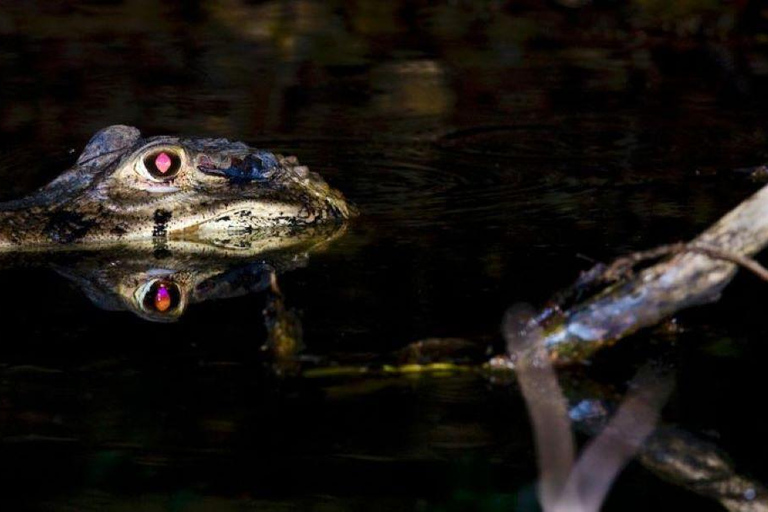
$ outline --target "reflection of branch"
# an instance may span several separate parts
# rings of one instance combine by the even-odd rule
[[[662,478],[689,489],[696,493],[719,501],[725,509],[734,512],[768,512],[768,490],[764,486],[748,477],[738,474],[726,454],[715,445],[673,427],[661,427],[648,438],[638,460],[647,468]]]
[[[633,380],[630,392],[606,427],[584,450],[563,493],[562,503],[572,503],[578,498],[585,510],[598,510],[616,476],[641,448],[645,439],[652,433],[658,420],[660,410],[668,398],[671,387],[671,381],[665,377],[660,378],[657,372],[646,367],[640,370]]]
[[[738,474],[725,453],[715,445],[673,426],[663,425],[653,430],[658,414],[670,388],[670,379],[655,367],[648,366],[637,374],[624,401],[611,418],[608,411],[615,409],[613,390],[591,382],[586,388],[586,395],[579,392],[580,386],[569,387],[569,393],[580,394],[575,406],[570,407],[562,391],[546,351],[541,344],[541,329],[529,319],[530,310],[518,306],[505,315],[504,330],[510,356],[496,357],[483,367],[451,361],[456,349],[467,345],[456,339],[428,339],[405,348],[397,354],[398,364],[380,364],[361,356],[357,365],[327,365],[301,370],[302,377],[329,379],[353,377],[354,386],[328,386],[325,391],[337,394],[368,393],[402,381],[386,379],[426,372],[436,377],[468,372],[487,376],[494,382],[510,383],[507,377],[515,373],[531,417],[541,479],[539,490],[544,510],[548,512],[581,512],[597,510],[622,467],[635,455],[641,464],[664,480],[721,503],[727,510],[735,512],[768,512],[768,489],[749,477]],[[571,426],[593,437],[576,463]]]
[[[505,317],[504,331],[510,353],[516,360],[516,374],[532,420],[540,470],[540,499],[545,512],[586,512],[598,510],[617,475],[640,448],[646,437],[652,432],[658,418],[658,412],[666,401],[671,386],[667,379],[659,379],[648,370],[640,371],[634,382],[634,388],[605,429],[587,447],[574,465],[574,443],[567,411],[567,403],[542,343],[543,337],[539,328],[530,329],[531,311],[518,306],[510,310]]]
[[[559,385],[546,350],[543,346],[541,329],[531,320],[530,310],[519,306],[510,309],[505,318],[504,332],[519,384],[532,420],[540,470],[540,499],[545,512],[584,512],[597,511],[622,468],[637,454],[639,462],[663,479],[720,502],[727,510],[734,512],[768,512],[768,489],[748,477],[738,474],[725,453],[717,447],[686,432],[670,426],[656,427],[660,410],[667,399],[671,386],[671,378],[648,366],[640,370],[630,385],[630,391],[610,421],[602,408],[582,421],[573,416],[579,427],[595,435],[574,464],[574,445],[568,417],[568,405]]]
[[[291,374],[299,371],[299,365],[296,357],[302,346],[302,321],[295,311],[288,309],[285,305],[284,297],[278,285],[276,275],[273,271],[270,275],[270,286],[268,290],[266,307],[263,312],[267,334],[267,340],[262,348],[269,353],[273,360],[273,369],[280,374]]]

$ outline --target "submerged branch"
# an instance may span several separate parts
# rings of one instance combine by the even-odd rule
[[[642,447],[645,440],[654,430],[659,418],[659,413],[668,397],[672,382],[664,375],[647,367],[637,374],[627,396],[611,419],[604,418],[606,425],[595,436],[576,460],[568,401],[561,388],[551,363],[544,353],[540,329],[531,329],[527,310],[521,307],[512,307],[505,317],[503,330],[509,353],[516,357],[515,371],[532,423],[540,475],[539,496],[544,512],[598,512],[616,477]]]
[[[721,503],[726,510],[733,512],[768,512],[768,490],[759,482],[738,472],[725,453],[712,443],[670,425],[658,425],[661,410],[668,398],[673,385],[672,377],[665,365],[647,363],[634,377],[624,398],[620,400],[600,387],[594,388],[586,400],[581,395],[569,402],[562,390],[542,343],[541,330],[531,324],[524,308],[514,307],[506,315],[503,328],[509,354],[516,361],[514,369],[532,421],[540,475],[539,498],[545,512],[596,512],[600,509],[614,481],[629,461],[636,457],[640,463],[663,479]],[[577,459],[575,453],[571,422],[575,428],[594,436]],[[585,401],[593,403],[586,415],[582,406]]]
[[[525,399],[532,425],[537,455],[537,463],[540,474],[539,495],[543,510],[550,512],[557,510],[564,490],[567,486],[573,469],[575,456],[575,446],[568,414],[568,406],[553,369],[546,357],[542,357],[541,333],[539,329],[527,329],[527,321],[533,313],[521,305],[510,309],[505,316],[503,330],[509,353],[519,353],[528,355],[519,359],[515,369],[522,394]]]

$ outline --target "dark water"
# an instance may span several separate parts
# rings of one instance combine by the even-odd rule
[[[2,4],[0,20],[0,197],[13,198],[49,181],[70,164],[93,132],[114,123],[136,125],[145,133],[223,136],[293,155],[342,190],[362,213],[344,237],[279,278],[288,306],[301,312],[306,357],[381,359],[412,342],[431,337],[459,337],[499,349],[501,316],[513,302],[540,304],[594,261],[692,236],[760,186],[734,170],[768,161],[768,52],[752,13],[734,12],[698,20],[721,29],[688,33],[685,22],[646,20],[647,30],[625,10],[611,5],[575,10],[543,3],[259,2],[224,0],[203,5],[188,1],[172,7],[146,2]],[[479,374],[421,375],[384,378],[295,379],[276,376],[262,364],[264,294],[194,304],[177,324],[148,323],[130,313],[100,310],[71,282],[49,268],[30,265],[0,271],[3,319],[0,350],[0,496],[3,510],[535,510],[536,463],[525,405],[515,384],[495,385]],[[767,482],[765,424],[761,411],[766,339],[764,285],[740,275],[719,304],[680,315],[680,334],[642,333],[594,361],[587,377],[620,384],[663,344],[665,357],[675,362],[677,385],[662,418],[715,442],[745,475]],[[632,463],[617,482],[605,506],[610,510],[719,510],[718,504],[663,481]]]

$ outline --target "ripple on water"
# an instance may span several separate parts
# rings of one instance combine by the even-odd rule
[[[446,151],[540,162],[597,160],[602,163],[620,163],[623,159],[645,157],[654,150],[653,141],[647,139],[648,133],[640,126],[634,126],[621,117],[609,120],[601,119],[598,124],[586,117],[536,124],[479,126],[450,132],[437,139],[436,145]]]
[[[359,206],[362,213],[379,227],[427,228],[450,226],[457,229],[484,226],[501,226],[527,221],[543,215],[567,215],[570,210],[569,201],[586,189],[583,185],[576,187],[573,181],[566,179],[557,166],[548,165],[544,168],[524,160],[479,152],[458,152],[442,149],[439,145],[422,143],[403,150],[402,144],[358,149],[330,155],[324,151],[322,157],[305,146],[298,150],[311,167],[325,176]],[[335,162],[335,167],[314,164],[319,160]]]

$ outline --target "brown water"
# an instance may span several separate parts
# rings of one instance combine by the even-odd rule
[[[279,279],[289,306],[301,311],[306,356],[378,359],[419,339],[456,336],[500,348],[499,324],[506,308],[519,301],[540,304],[591,264],[629,251],[691,237],[759,186],[735,170],[768,161],[768,49],[748,26],[700,37],[662,23],[645,30],[622,10],[479,2],[244,2],[224,0],[204,5],[186,1],[174,8],[148,2],[0,5],[0,199],[14,198],[52,179],[72,162],[93,131],[117,123],[139,126],[145,134],[219,135],[296,156],[346,194],[363,213],[344,237]],[[197,304],[175,325],[147,323],[129,313],[100,310],[74,285],[46,267],[0,270],[3,318],[0,351],[0,501],[6,510],[534,510],[535,455],[524,405],[515,384],[498,386],[477,375],[323,380],[276,378],[261,363],[264,296],[257,294]],[[717,305],[680,315],[681,335],[643,334],[594,361],[596,378],[619,383],[661,346],[671,345],[679,383],[663,418],[714,441],[731,455],[740,471],[767,482],[765,424],[760,414],[765,338],[763,286],[742,275]],[[719,510],[715,503],[663,482],[634,463],[619,479],[607,503],[607,510]]]

